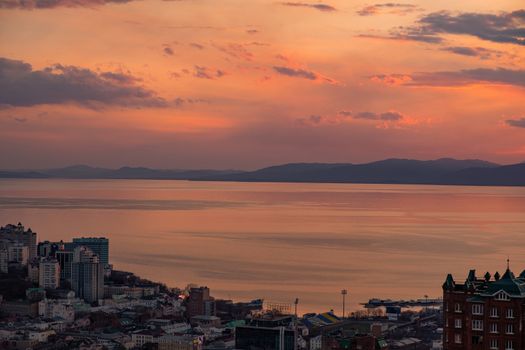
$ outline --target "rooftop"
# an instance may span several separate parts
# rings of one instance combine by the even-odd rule
[[[490,297],[502,292],[506,294],[511,298],[525,298],[525,270],[517,277],[514,274],[508,265],[505,272],[502,277],[497,271],[493,278],[488,271],[482,278],[476,276],[475,270],[470,270],[470,271],[464,283],[460,283],[456,282],[451,274],[448,275],[443,285],[443,290],[454,291],[470,291],[477,294],[468,300],[473,302],[477,302],[483,301],[483,297]]]

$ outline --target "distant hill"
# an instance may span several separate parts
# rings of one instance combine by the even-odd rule
[[[185,180],[262,182],[366,183],[415,184],[464,185],[525,186],[525,163],[503,166],[481,160],[459,160],[448,158],[424,161],[405,159],[390,159],[362,164],[340,163],[293,163],[268,167],[253,171],[223,170],[182,170],[154,169],[142,167],[124,167],[117,169],[96,168],[83,165],[79,165],[56,169],[24,171],[0,171],[0,177],[23,178],[57,178],[80,179],[162,179]]]
[[[50,177],[38,172],[32,171],[18,171],[0,170],[0,178],[46,178]]]
[[[69,166],[69,167],[50,169],[23,171],[0,171],[0,178],[53,178],[76,179],[167,179],[196,180],[209,177],[231,175],[240,173],[236,170],[181,170],[153,169],[142,167],[122,167],[118,169],[112,169],[93,167],[82,165]]]
[[[449,174],[443,179],[446,184],[462,184],[477,185],[512,186],[525,186],[525,163],[518,163],[520,164],[509,165],[490,168],[468,168]]]
[[[240,181],[297,182],[322,182],[345,183],[382,183],[405,184],[444,184],[449,181],[448,177],[457,172],[469,169],[489,169],[501,167],[499,165],[480,160],[458,160],[446,158],[436,160],[424,161],[404,159],[390,159],[364,164],[339,164],[303,163],[287,164],[260,169],[255,171],[223,176],[215,179],[220,180]]]

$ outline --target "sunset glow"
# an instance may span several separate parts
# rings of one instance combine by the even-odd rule
[[[67,0],[41,1],[0,0],[0,162],[3,168],[33,168],[83,164],[114,167],[126,165],[168,168],[224,168],[251,169],[285,162],[363,162],[393,157],[427,159],[443,157],[478,158],[501,163],[525,161],[525,11],[521,0],[503,0],[495,2],[410,0],[403,3],[333,0],[321,2],[174,0]]]

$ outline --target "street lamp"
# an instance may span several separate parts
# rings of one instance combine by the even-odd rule
[[[348,293],[346,289],[342,289],[344,290],[341,290],[342,300],[342,304],[343,320],[345,317],[345,298]]]
[[[297,309],[299,301],[299,300],[297,297],[294,302],[295,310],[295,316],[293,326],[294,324],[294,350],[297,350],[298,346],[297,347],[298,337],[298,331],[297,327],[298,323],[297,314]]]

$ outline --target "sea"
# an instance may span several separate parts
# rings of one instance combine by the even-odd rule
[[[38,240],[67,241],[74,237],[104,236],[110,239],[110,261],[115,269],[133,272],[142,277],[180,288],[193,284],[208,286],[215,298],[248,301],[261,298],[270,303],[292,303],[298,297],[299,313],[333,311],[340,313],[342,306],[341,290],[347,289],[346,310],[355,310],[371,298],[408,299],[437,298],[442,295],[441,287],[448,273],[452,273],[456,281],[463,282],[470,269],[476,269],[478,275],[505,271],[507,258],[516,275],[525,269],[525,187],[482,187],[370,184],[256,183],[155,180],[74,180],[52,179],[1,179],[0,184],[0,225],[20,222],[38,233]]]

